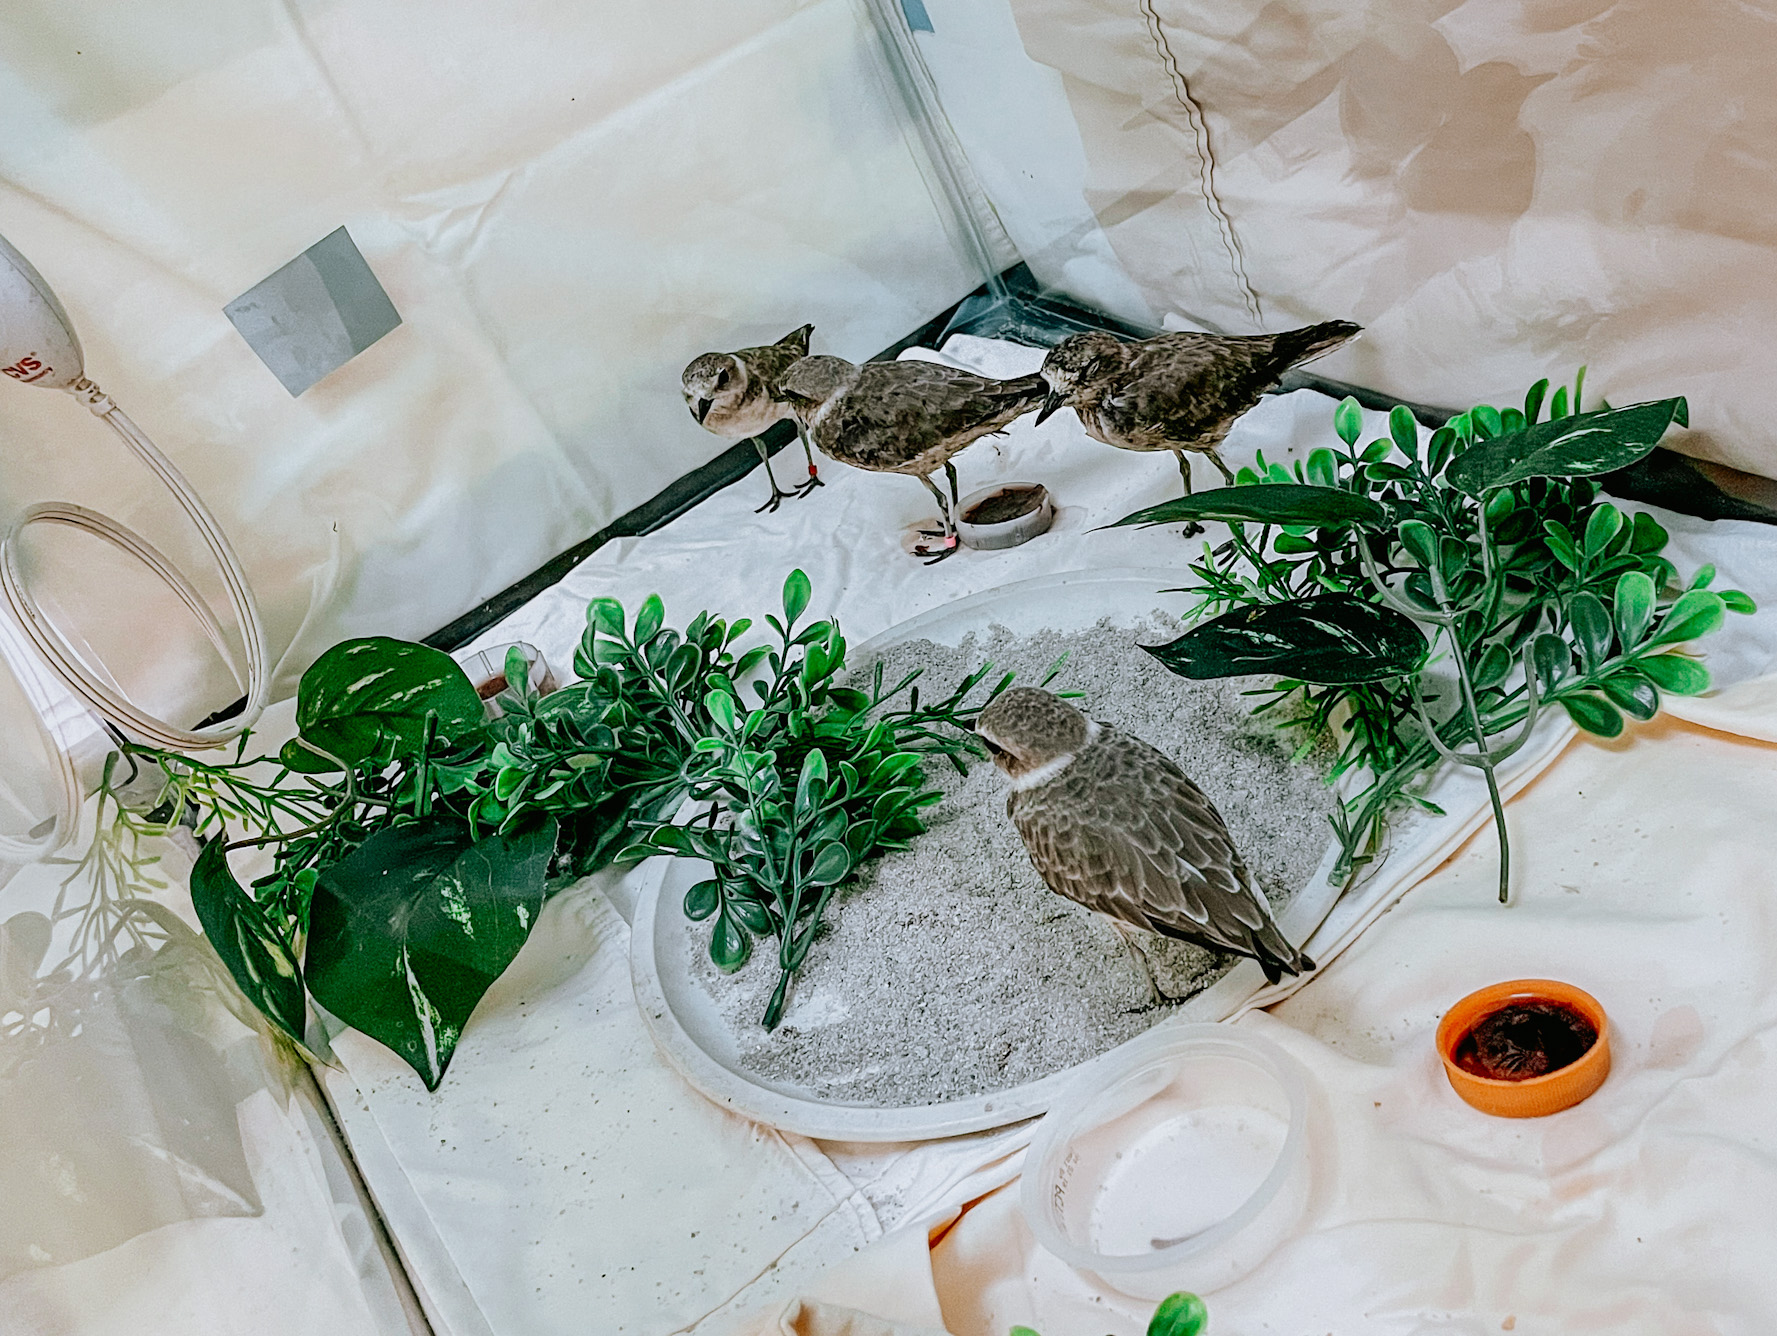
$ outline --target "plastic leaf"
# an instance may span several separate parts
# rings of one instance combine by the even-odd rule
[[[1671,653],[1638,659],[1635,666],[1661,689],[1676,695],[1697,695],[1709,689],[1710,677],[1708,671],[1701,663],[1678,654]]]
[[[1659,692],[1651,681],[1633,669],[1613,674],[1602,683],[1604,693],[1611,701],[1631,717],[1644,722],[1653,718],[1659,710]]]
[[[1568,675],[1572,665],[1571,651],[1566,641],[1561,637],[1552,633],[1543,633],[1536,638],[1533,649],[1533,659],[1541,688],[1546,694]]]
[[[720,904],[719,883],[713,879],[706,879],[696,883],[687,890],[683,903],[683,909],[687,919],[700,922],[714,914]]]
[[[1337,478],[1337,458],[1330,449],[1321,446],[1311,451],[1306,462],[1305,475],[1309,484],[1329,488],[1336,486]]]
[[[1147,1329],[1147,1336],[1203,1336],[1207,1329],[1208,1311],[1204,1301],[1194,1293],[1180,1292],[1169,1296],[1160,1303],[1153,1315]]]
[[[633,638],[636,645],[643,645],[650,641],[660,629],[664,620],[664,605],[659,595],[655,594],[648,597],[636,614]]]
[[[1651,646],[1676,644],[1700,638],[1718,629],[1726,618],[1726,603],[1720,595],[1707,590],[1694,588],[1682,595],[1668,612],[1647,643]]]
[[[809,577],[799,568],[792,571],[786,579],[783,589],[783,607],[787,624],[793,624],[807,608],[811,597],[811,588]]]
[[[1451,464],[1446,476],[1452,485],[1472,496],[1535,477],[1579,477],[1605,473],[1631,465],[1650,453],[1671,423],[1688,421],[1685,399],[1680,397],[1548,421],[1494,438],[1473,448]]]
[[[1505,679],[1512,666],[1512,656],[1503,644],[1495,643],[1487,647],[1472,674],[1472,680],[1475,688],[1484,688],[1496,685]]]
[[[1621,734],[1624,728],[1623,717],[1616,707],[1601,697],[1588,694],[1560,698],[1561,703],[1576,725],[1586,732],[1611,739]]]
[[[1633,518],[1630,551],[1638,555],[1650,555],[1663,550],[1669,540],[1669,535],[1653,516],[1645,512],[1637,512]]]
[[[771,912],[765,904],[755,899],[740,897],[731,901],[729,911],[741,926],[753,933],[761,935],[771,933],[774,929]]]
[[[1396,677],[1413,671],[1423,660],[1427,645],[1416,623],[1398,611],[1348,595],[1325,596],[1243,607],[1201,624],[1164,646],[1144,647],[1174,673],[1194,680],[1256,674],[1280,675],[1322,685],[1349,685]]]
[[[303,673],[298,690],[296,720],[301,735],[350,764],[412,752],[421,746],[428,714],[436,715],[438,735],[459,740],[481,729],[486,712],[473,684],[451,656],[428,646],[384,637],[347,640],[329,649]]]
[[[1362,431],[1362,418],[1361,407],[1353,397],[1347,396],[1337,405],[1334,415],[1335,431],[1343,442],[1349,447],[1354,445]]]
[[[823,753],[817,748],[809,751],[803,763],[798,782],[795,798],[795,807],[799,813],[806,813],[819,806],[825,796],[828,771]]]
[[[1624,527],[1626,517],[1613,505],[1605,503],[1594,509],[1586,524],[1583,540],[1584,550],[1588,557],[1595,558],[1603,553]]]
[[[717,920],[711,936],[710,955],[713,962],[725,973],[732,973],[740,969],[750,956],[751,940],[746,931],[729,914],[723,914]]]
[[[1619,639],[1625,650],[1638,646],[1651,624],[1656,604],[1656,592],[1653,580],[1642,571],[1625,571],[1617,583],[1614,596],[1614,618]]]
[[[1739,590],[1722,590],[1720,594],[1727,611],[1748,616],[1757,612],[1757,604],[1750,596]]]
[[[1536,424],[1550,384],[1547,378],[1540,380],[1527,391],[1524,407],[1524,416],[1530,424]]]
[[[1543,526],[1545,541],[1552,555],[1571,572],[1578,572],[1580,565],[1579,552],[1571,534],[1565,526],[1556,521],[1545,521]]]
[[[317,1001],[349,1024],[385,1044],[412,1066],[430,1090],[438,1087],[471,1012],[525,942],[543,905],[545,875],[557,839],[554,821],[474,841],[468,826],[450,818],[378,830],[350,855],[320,873],[311,903],[306,982]]]
[[[210,943],[245,996],[268,1020],[300,1043],[305,1033],[306,1001],[301,973],[290,944],[272,927],[264,909],[239,885],[226,861],[222,839],[207,844],[193,866],[190,879],[191,901]]]
[[[1452,457],[1457,439],[1456,434],[1448,425],[1437,429],[1433,434],[1428,445],[1427,470],[1429,474],[1435,477],[1441,474]]]
[[[737,726],[737,717],[734,698],[726,692],[718,689],[708,692],[704,699],[704,707],[709,716],[725,733],[733,733]]]
[[[1419,440],[1417,423],[1410,410],[1403,405],[1396,404],[1390,411],[1389,422],[1390,434],[1397,448],[1412,461],[1419,458]]]
[[[1402,544],[1422,567],[1429,569],[1436,565],[1439,548],[1438,537],[1428,524],[1419,520],[1408,520],[1401,524],[1398,532]]]
[[[1608,657],[1613,638],[1613,629],[1611,619],[1602,602],[1590,592],[1581,592],[1573,597],[1568,608],[1568,615],[1587,670],[1591,670]]]
[[[624,630],[625,614],[621,603],[614,598],[603,597],[592,599],[588,606],[588,621],[601,633],[611,636],[621,636]]]
[[[851,857],[843,843],[833,842],[823,846],[817,852],[807,878],[810,885],[823,886],[836,884],[844,879],[850,872],[852,863]]]
[[[1337,488],[1299,484],[1291,482],[1215,489],[1174,500],[1127,515],[1110,527],[1163,524],[1207,520],[1335,527],[1353,523],[1375,527],[1387,523],[1388,511],[1378,503],[1356,493]]]

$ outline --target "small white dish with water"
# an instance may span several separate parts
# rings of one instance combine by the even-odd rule
[[[1043,1248],[1132,1298],[1157,1299],[1182,1289],[1206,1294],[1249,1274],[1293,1231],[1305,1206],[1311,1179],[1306,1130],[1307,1086],[1302,1067],[1273,1043],[1225,1024],[1162,1025],[1082,1069],[1080,1081],[1049,1111],[1028,1152],[1022,1187],[1022,1211]]]

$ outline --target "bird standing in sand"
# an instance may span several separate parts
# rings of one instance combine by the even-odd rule
[[[702,354],[689,363],[682,374],[682,387],[687,406],[700,425],[716,435],[733,440],[752,438],[771,485],[771,497],[757,510],[775,511],[788,495],[802,496],[822,484],[804,428],[778,393],[777,380],[795,362],[808,355],[813,325],[804,325],[771,345]],[[780,419],[794,421],[808,460],[809,480],[788,493],[780,489],[772,472],[769,456],[761,434]]]
[[[1174,762],[1144,742],[1093,720],[1047,691],[1014,687],[982,710],[974,730],[1013,784],[1006,808],[1041,878],[1052,891],[1106,916],[1121,927],[1140,929],[1257,959],[1270,983],[1314,968],[1313,963],[1282,936],[1217,810]]]
[[[1192,332],[1170,333],[1131,343],[1100,331],[1081,333],[1066,338],[1048,352],[1040,372],[1051,390],[1037,419],[1039,423],[1062,406],[1072,406],[1089,435],[1102,443],[1135,451],[1169,450],[1175,454],[1187,496],[1193,491],[1187,452],[1206,454],[1231,486],[1235,479],[1216,451],[1237,418],[1253,408],[1291,367],[1337,348],[1361,332],[1361,327],[1348,321],[1332,321],[1278,334],[1229,336]]]
[[[831,356],[811,356],[795,364],[780,378],[779,387],[818,448],[827,456],[864,470],[917,476],[938,501],[943,529],[925,536],[940,540],[938,547],[915,551],[936,561],[949,557],[957,545],[955,518],[958,485],[952,457],[980,437],[999,430],[1042,403],[1046,386],[1037,374],[1004,382],[930,361],[910,360],[856,364]],[[942,467],[951,487],[949,505],[930,477]]]

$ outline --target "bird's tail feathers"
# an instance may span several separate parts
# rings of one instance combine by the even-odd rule
[[[1269,984],[1277,984],[1284,973],[1294,976],[1315,970],[1315,963],[1301,951],[1290,944],[1273,924],[1268,922],[1251,936],[1252,951],[1262,968]]]
[[[809,323],[802,326],[786,335],[778,341],[776,345],[797,348],[802,356],[808,355],[812,333],[814,329],[813,323]]]
[[[1350,321],[1333,320],[1286,332],[1277,336],[1274,353],[1280,369],[1286,369],[1338,348],[1362,332],[1362,327]]]

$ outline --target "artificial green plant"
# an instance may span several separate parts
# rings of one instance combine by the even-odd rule
[[[1686,647],[1754,604],[1739,591],[1713,592],[1711,566],[1684,580],[1663,553],[1669,536],[1650,514],[1629,515],[1599,496],[1591,479],[1641,460],[1688,410],[1682,398],[1580,413],[1583,371],[1572,396],[1541,381],[1528,392],[1523,409],[1479,406],[1441,426],[1423,443],[1411,412],[1397,405],[1390,414],[1388,435],[1361,446],[1362,412],[1349,397],[1334,412],[1339,447],[1318,447],[1292,469],[1273,463],[1240,470],[1234,485],[1138,511],[1120,525],[1224,520],[1231,536],[1191,565],[1199,598],[1183,636],[1150,650],[1172,671],[1191,678],[1273,674],[1259,709],[1292,708],[1313,731],[1343,735],[1334,775],[1357,781],[1332,818],[1341,844],[1340,877],[1376,853],[1390,812],[1406,801],[1437,810],[1418,788],[1440,758],[1477,769],[1486,781],[1499,843],[1499,899],[1509,898],[1510,852],[1496,770],[1526,742],[1540,713],[1557,704],[1582,730],[1609,738],[1658,712],[1661,692],[1688,695],[1707,690],[1710,675]],[[1439,667],[1454,676],[1454,691],[1434,692]]]
[[[766,1020],[773,1025],[830,897],[867,859],[920,831],[919,812],[936,800],[918,763],[932,753],[962,764],[974,711],[1010,682],[1007,674],[972,709],[964,702],[990,671],[985,666],[942,702],[921,706],[914,672],[886,691],[879,671],[870,692],[838,684],[846,643],[832,620],[800,624],[811,595],[807,577],[795,570],[783,588],[783,618],[767,617],[774,640],[739,650],[751,624],[700,613],[681,630],[668,627],[659,597],[646,599],[631,622],[614,599],[594,600],[575,664],[581,680],[543,697],[532,688],[523,652],[511,651],[495,717],[451,656],[425,646],[377,636],[333,646],[303,674],[296,699],[297,736],[274,757],[248,754],[246,737],[222,760],[127,743],[107,775],[102,803],[153,774],[154,810],[143,816],[114,801],[117,850],[185,824],[204,843],[191,874],[192,901],[212,946],[249,1002],[295,1045],[312,1038],[310,1001],[396,1051],[435,1089],[475,1007],[533,930],[549,891],[613,860],[663,852],[710,858],[716,872],[686,899],[692,917],[713,917],[712,956],[727,970],[744,964],[754,934],[777,937],[780,982]],[[269,869],[244,884],[230,858],[259,847],[269,851]]]

